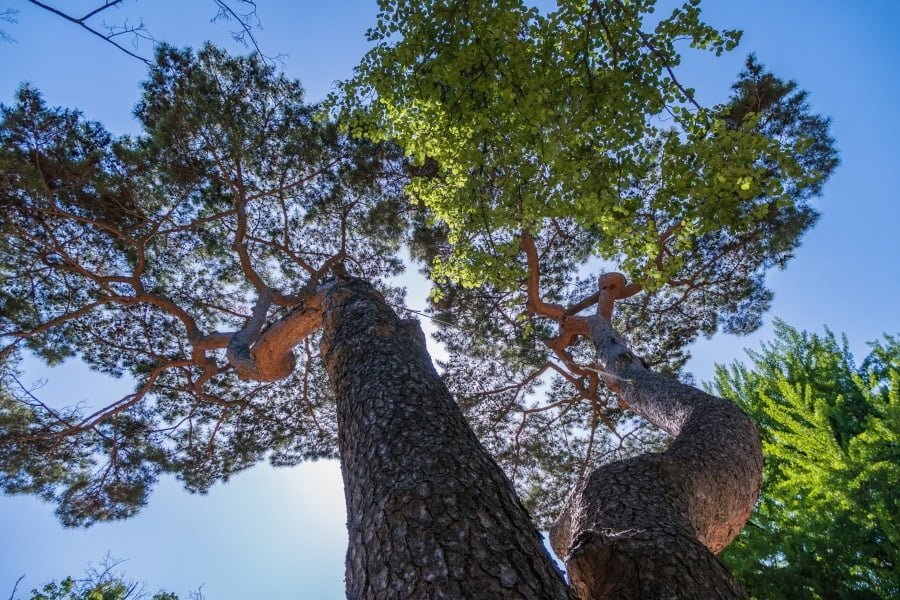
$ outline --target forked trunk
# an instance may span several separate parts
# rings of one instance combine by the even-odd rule
[[[478,441],[430,361],[419,325],[399,319],[370,285],[352,279],[333,285],[324,297],[322,354],[336,394],[340,450],[348,518],[349,542],[346,569],[347,598],[355,599],[420,598],[505,598],[544,600],[570,598],[570,591],[543,546],[540,536],[514,493],[511,483]]]
[[[399,319],[369,284],[355,280],[340,280],[327,288],[322,302],[323,326],[322,355],[336,393],[340,448],[350,537],[346,569],[347,597],[354,599],[420,598],[571,598],[574,591],[582,599],[621,598],[744,598],[744,591],[715,556],[740,530],[753,507],[760,482],[762,458],[755,427],[733,404],[647,370],[628,350],[603,316],[577,317],[582,335],[590,336],[597,350],[598,362],[626,405],[677,437],[668,450],[605,466],[592,473],[571,495],[569,504],[550,534],[555,551],[566,560],[573,589],[568,588],[543,547],[539,535],[504,474],[476,438],[431,363],[418,324]]]

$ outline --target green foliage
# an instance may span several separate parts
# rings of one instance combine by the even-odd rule
[[[507,472],[535,523],[547,530],[558,515],[568,494],[584,475],[597,466],[662,447],[666,434],[618,407],[614,394],[602,386],[585,394],[584,379],[567,371],[566,365],[551,355],[546,343],[558,333],[554,324],[523,312],[523,295],[485,286],[474,289],[443,284],[442,297],[434,306],[438,327],[436,337],[448,353],[441,365],[444,378],[478,437]],[[561,235],[550,244],[543,266],[549,290],[571,284],[574,296],[583,296],[586,289],[577,282],[556,281],[567,273],[559,266],[571,257],[565,251],[569,238]],[[569,349],[574,363],[590,366],[596,363],[592,348],[587,342]],[[652,350],[649,334],[644,345],[638,335],[635,339],[644,356],[659,358],[656,368],[669,366],[671,357]],[[549,297],[555,301],[573,301],[573,297]]]
[[[654,2],[559,2],[557,10],[547,15],[516,1],[472,1],[384,2],[372,37],[376,44],[333,105],[342,111],[344,126],[355,134],[398,141],[416,164],[408,191],[423,213],[415,228],[414,256],[426,262],[442,312],[488,306],[493,313],[470,319],[482,337],[489,318],[541,331],[523,311],[525,259],[519,245],[522,231],[530,232],[538,249],[541,292],[550,302],[575,301],[597,290],[595,280],[578,279],[586,271],[623,270],[646,291],[618,304],[619,327],[650,363],[676,373],[688,358],[685,348],[699,335],[720,331],[744,333],[757,329],[772,297],[763,282],[766,269],[784,266],[818,214],[806,203],[838,165],[828,120],[811,112],[804,91],[766,71],[752,55],[732,88],[732,96],[720,106],[697,108],[691,91],[674,78],[682,40],[717,54],[732,48],[740,37],[736,31],[718,32],[701,21],[699,2],[689,2],[657,20]],[[523,336],[508,332],[487,343],[508,343]],[[453,288],[482,288],[471,295]],[[494,301],[471,302],[487,293]]]
[[[433,160],[438,170],[430,176],[414,178],[407,190],[446,225],[450,252],[432,259],[432,275],[469,287],[485,283],[506,289],[516,286],[524,270],[517,260],[521,230],[537,233],[555,220],[568,219],[589,234],[584,241],[589,252],[611,262],[648,289],[658,289],[682,269],[685,259],[707,236],[723,235],[732,238],[748,235],[783,209],[807,212],[797,201],[816,191],[835,164],[825,119],[810,119],[810,127],[794,127],[798,113],[806,109],[802,94],[793,94],[793,84],[782,84],[754,105],[749,91],[763,80],[776,81],[752,63],[736,89],[736,100],[719,107],[699,108],[691,91],[675,79],[673,68],[679,64],[678,40],[719,54],[736,46],[738,32],[714,30],[700,20],[699,1],[691,0],[647,28],[655,1],[563,1],[547,16],[515,0],[497,2],[482,0],[416,2],[382,1],[378,24],[369,33],[376,47],[364,58],[339,103],[349,132],[374,138],[396,140],[418,166]],[[826,152],[808,161],[810,144]]]
[[[419,207],[412,250],[436,285],[432,297],[448,356],[443,372],[479,436],[511,474],[537,519],[546,525],[579,475],[600,463],[659,445],[661,436],[618,408],[611,392],[584,382],[595,359],[588,348],[571,349],[576,367],[549,350],[559,324],[529,310],[523,232],[535,243],[542,300],[570,306],[596,291],[597,270],[623,270],[644,292],[616,304],[616,325],[650,367],[677,376],[688,357],[687,346],[699,336],[722,330],[743,334],[757,328],[772,296],[763,283],[766,269],[783,266],[818,215],[808,204],[838,163],[827,119],[813,113],[797,84],[772,75],[751,55],[723,105],[702,108],[676,72],[685,45],[719,54],[735,47],[740,33],[713,29],[702,21],[698,1],[687,2],[658,19],[654,1],[560,1],[548,15],[517,0],[385,0],[370,36],[375,44],[332,105],[351,134],[399,143],[414,164],[407,192]]]
[[[243,328],[263,285],[296,299],[306,286],[317,286],[338,261],[352,274],[377,282],[403,270],[397,252],[406,228],[405,207],[397,179],[402,160],[390,146],[346,138],[333,123],[314,118],[320,108],[304,103],[302,87],[254,57],[232,57],[211,46],[196,52],[160,47],[135,113],[142,129],[135,137],[117,137],[73,110],[47,106],[38,91],[24,84],[12,104],[0,108],[0,357],[4,362],[0,403],[0,489],[9,493],[32,493],[57,503],[62,521],[69,526],[131,516],[144,504],[155,481],[163,473],[176,474],[191,491],[205,491],[214,483],[267,458],[275,464],[292,464],[308,458],[335,456],[336,431],[330,393],[321,366],[313,361],[315,341],[303,348],[294,375],[270,385],[240,380],[220,350],[206,355],[192,347],[203,335]],[[13,375],[16,356],[26,348],[51,364],[75,356],[105,375],[134,378],[135,392],[121,399],[94,398],[76,407],[47,406]],[[288,302],[271,308],[270,321],[286,314]]]
[[[179,600],[179,596],[171,592],[160,590],[151,596],[144,584],[127,579],[125,575],[115,570],[123,561],[107,556],[98,566],[89,565],[82,578],[66,577],[60,580],[51,580],[38,588],[32,589],[28,600]],[[203,593],[199,590],[188,595],[191,600],[203,600]],[[15,588],[9,599],[17,598]]]
[[[42,586],[40,590],[33,590],[30,600],[124,600],[133,597],[126,582],[114,581],[85,586],[81,585],[77,586],[75,582],[70,576],[58,582],[50,582]]]
[[[714,391],[739,403],[758,424],[765,454],[764,482],[757,510],[737,540],[723,554],[723,559],[755,597],[768,599],[831,598],[896,598],[900,592],[900,529],[896,520],[900,510],[897,492],[900,487],[900,339],[888,336],[872,345],[872,352],[857,368],[844,340],[840,343],[830,331],[824,336],[802,333],[778,321],[775,341],[750,354],[752,364],[717,368]]]
[[[282,295],[266,315],[271,323],[340,262],[354,275],[378,282],[401,271],[398,248],[413,224],[413,254],[428,264],[450,354],[446,371],[475,427],[524,487],[536,491],[529,500],[548,516],[574,478],[607,455],[626,455],[656,435],[600,436],[604,419],[630,427],[632,420],[565,364],[523,383],[546,363],[555,326],[528,311],[521,236],[527,232],[535,242],[544,300],[570,304],[597,290],[595,280],[580,279],[581,270],[616,267],[642,285],[644,292],[618,304],[618,325],[650,365],[676,375],[687,358],[686,346],[701,333],[754,330],[771,296],[762,283],[766,268],[783,265],[817,215],[806,203],[837,164],[827,120],[810,113],[804,94],[750,61],[724,105],[699,109],[691,91],[674,78],[680,40],[718,54],[735,46],[739,35],[704,25],[695,0],[656,20],[653,1],[558,2],[558,10],[545,15],[514,0],[386,1],[370,35],[376,44],[332,108],[339,108],[343,128],[319,118],[320,107],[304,105],[301,87],[254,58],[233,58],[210,46],[196,53],[161,47],[135,112],[143,131],[133,138],[117,138],[73,111],[49,107],[26,85],[0,116],[0,350],[9,362],[23,346],[51,362],[75,355],[106,375],[134,377],[137,390],[113,406],[47,407],[21,386],[3,382],[10,394],[0,407],[0,486],[7,492],[35,493],[58,503],[63,521],[71,525],[127,516],[139,509],[160,474],[174,473],[198,492],[265,458],[279,465],[335,454],[336,422],[313,338],[299,348],[295,371],[285,380],[264,384],[239,380],[220,350],[194,351],[204,335],[241,329],[264,285]],[[583,349],[572,352],[587,367],[593,360]]]

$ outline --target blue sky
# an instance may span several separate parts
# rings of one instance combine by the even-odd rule
[[[897,311],[900,294],[900,193],[900,127],[895,114],[900,91],[900,3],[889,0],[758,0],[752,3],[710,0],[703,9],[711,24],[746,31],[740,49],[725,58],[691,57],[679,70],[679,76],[708,104],[723,99],[747,52],[753,52],[777,75],[797,80],[809,93],[814,110],[830,116],[843,163],[815,203],[823,215],[786,270],[768,276],[776,297],[763,329],[748,337],[719,336],[697,343],[689,368],[699,380],[710,379],[714,363],[730,362],[771,336],[771,319],[776,316],[797,327],[817,331],[825,326],[848,335],[858,359],[866,352],[865,342],[886,333],[900,333]],[[87,530],[63,530],[55,520],[52,507],[27,497],[0,497],[0,595],[6,595],[19,575],[26,574],[22,587],[29,590],[48,578],[81,573],[87,561],[98,561],[107,553],[129,560],[123,567],[131,577],[184,595],[202,584],[209,600],[256,597],[343,598],[344,514],[338,465],[326,462],[279,470],[260,465],[215,488],[206,496],[189,496],[175,481],[162,481],[141,516],[127,522],[99,525]],[[36,84],[50,104],[77,107],[118,134],[135,130],[130,111],[138,99],[144,66],[76,27],[18,0],[0,0],[0,8],[19,8],[19,23],[6,28],[18,42],[0,45],[0,102],[9,103],[22,80]],[[363,34],[378,9],[373,1],[283,2],[261,0],[259,12],[264,29],[257,34],[266,53],[284,55],[284,70],[304,83],[310,100],[322,99],[336,80],[346,78],[366,47]],[[137,1],[109,19],[142,19],[158,38],[176,45],[198,45],[207,39],[228,46],[228,24],[211,24],[212,2]],[[42,395],[61,401],[115,399],[126,384],[99,378],[75,363],[50,370],[29,362],[28,380],[47,379]],[[88,8],[92,2],[69,2]]]

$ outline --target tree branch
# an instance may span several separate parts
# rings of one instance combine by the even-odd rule
[[[125,0],[107,0],[79,18],[39,0],[26,0],[30,3],[84,29],[93,35],[114,46],[119,50],[149,66],[151,61],[117,42],[114,38],[127,34],[135,35],[135,42],[141,38],[155,43],[157,42],[142,23],[136,27],[127,26],[127,21],[122,26],[105,26],[108,32],[104,33],[90,25],[88,21],[99,14],[111,8],[120,6]],[[223,20],[236,22],[239,30],[230,32],[233,39],[246,46],[248,40],[261,60],[268,66],[269,60],[262,52],[253,31],[253,21],[258,26],[257,7],[254,0],[239,0],[240,3],[252,7],[247,11],[242,13],[234,9],[227,0],[212,0],[218,11],[212,21]],[[5,39],[5,32],[0,31],[0,39]]]
[[[119,3],[122,0],[116,0],[90,12],[85,17],[79,18],[74,17],[62,11],[37,0],[29,0],[27,1],[39,7],[81,27],[93,35],[98,37],[128,55],[139,60],[149,66],[152,62],[146,58],[139,55],[113,40],[111,35],[105,35],[87,24],[83,21],[99,12]]]
[[[232,335],[227,347],[226,356],[229,362],[235,369],[239,377],[245,380],[258,379],[259,372],[250,352],[250,347],[259,337],[262,328],[265,322],[265,318],[272,301],[272,291],[266,288],[260,295],[250,317],[243,328]]]
[[[540,291],[540,268],[538,254],[531,234],[524,230],[520,236],[522,248],[526,255],[527,275],[526,283],[527,287],[527,296],[526,305],[528,309],[541,316],[549,317],[559,321],[565,317],[565,310],[561,305],[543,302]]]
[[[681,92],[687,100],[699,110],[702,110],[702,106],[695,100],[693,96],[679,81],[665,56],[653,45],[647,35],[639,27],[635,27],[635,32],[640,38],[644,46],[659,59],[669,75],[672,81]],[[628,9],[621,0],[615,0],[622,10],[627,13]]]

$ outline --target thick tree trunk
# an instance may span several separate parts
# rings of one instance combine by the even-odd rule
[[[550,532],[554,549],[566,562],[570,580],[580,598],[644,598],[746,598],[744,591],[715,555],[738,534],[753,508],[761,480],[762,454],[755,427],[735,405],[649,371],[635,358],[602,315],[580,319],[580,330],[594,342],[599,362],[623,403],[676,437],[669,450],[607,465],[594,471],[571,496],[567,507]]]
[[[326,292],[323,304],[323,358],[336,393],[341,459],[348,515],[349,543],[346,570],[347,597],[353,599],[422,598],[494,598],[541,599],[570,598],[570,591],[542,545],[541,538],[502,471],[477,440],[432,365],[417,323],[399,320],[375,290],[364,282],[351,280],[337,283]]]

